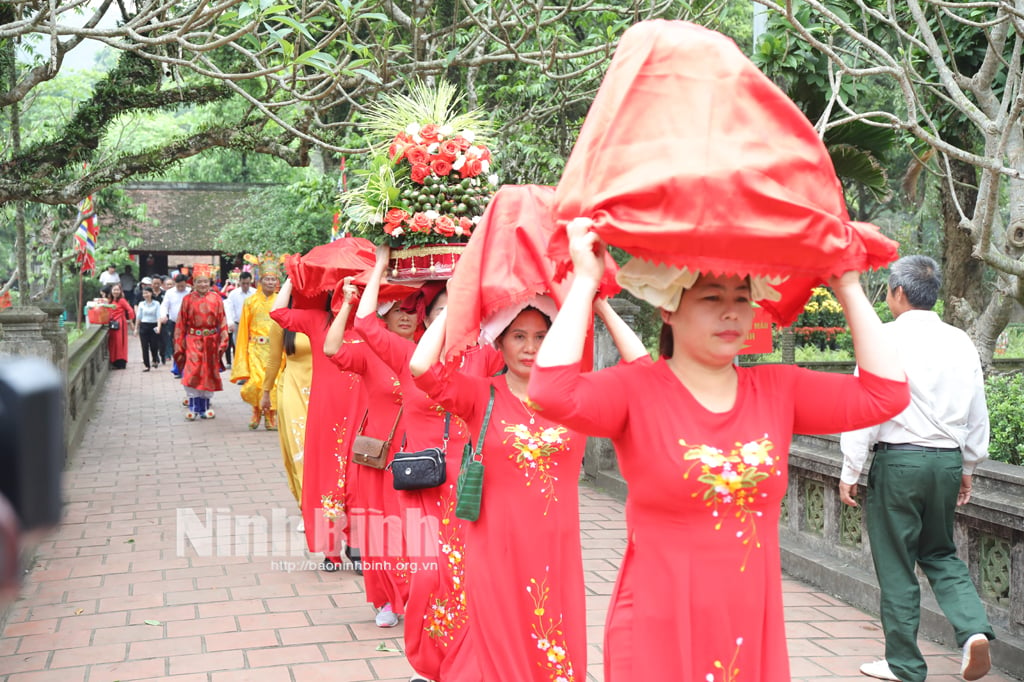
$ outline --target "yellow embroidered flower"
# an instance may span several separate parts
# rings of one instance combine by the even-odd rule
[[[565,427],[547,427],[533,434],[525,424],[506,424],[504,432],[511,435],[505,439],[506,444],[511,438],[514,451],[508,456],[523,472],[528,488],[535,482],[540,482],[539,491],[547,500],[544,512],[546,516],[552,501],[558,501],[553,487],[558,478],[554,473],[558,463],[552,456],[566,448],[566,439],[562,436],[568,432]]]

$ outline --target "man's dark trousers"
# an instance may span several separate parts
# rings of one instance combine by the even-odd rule
[[[957,556],[953,535],[956,501],[961,484],[962,458],[960,451],[890,450],[880,447],[869,470],[867,498],[867,526],[876,573],[881,590],[880,613],[886,644],[886,659],[894,675],[903,682],[924,682],[928,670],[917,643],[920,614],[920,590],[914,564],[919,565],[927,577],[939,604],[953,628],[960,647],[971,635],[982,633],[993,639],[994,634],[965,564]]]

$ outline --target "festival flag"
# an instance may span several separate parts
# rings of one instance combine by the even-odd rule
[[[95,249],[99,233],[99,227],[91,194],[81,201],[78,206],[77,225],[75,235],[76,242],[75,244],[76,262],[80,265],[82,274],[92,274],[95,269]]]

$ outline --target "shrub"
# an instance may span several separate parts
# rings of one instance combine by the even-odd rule
[[[826,287],[817,287],[813,291],[810,299],[793,327],[798,347],[814,346],[821,350],[834,350],[838,348],[837,337],[846,331],[846,323],[842,308],[831,292]]]
[[[991,433],[990,438],[990,459],[1017,465],[1024,463],[1024,411],[1020,406],[1020,398],[1024,393],[1024,374],[1019,373],[990,376],[986,382],[986,394],[989,413]]]

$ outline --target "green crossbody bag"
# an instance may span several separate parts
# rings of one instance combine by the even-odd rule
[[[495,387],[491,384],[489,401],[485,414],[476,447],[475,452],[471,441],[465,445],[460,470],[457,487],[457,497],[455,515],[459,519],[467,521],[475,521],[479,518],[482,494],[484,467],[482,460],[482,449],[494,402]]]

